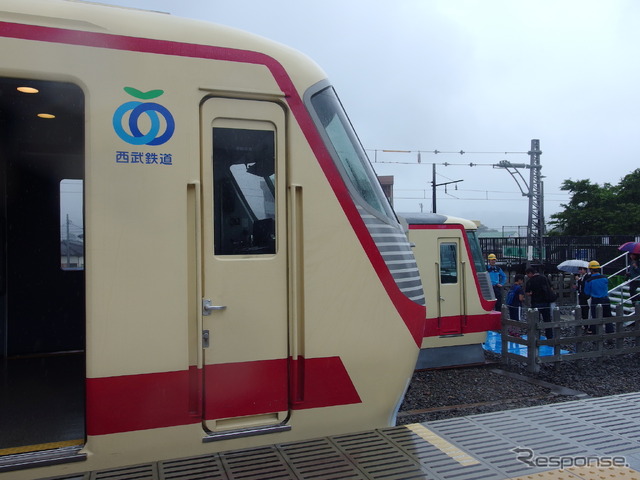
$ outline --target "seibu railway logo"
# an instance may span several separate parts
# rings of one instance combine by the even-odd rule
[[[172,137],[175,130],[175,122],[173,116],[167,108],[155,102],[128,101],[117,108],[113,116],[113,128],[121,140],[133,145],[161,145],[165,143]],[[161,96],[165,92],[161,90],[151,90],[146,93],[131,87],[124,87],[124,91],[135,98],[142,100],[150,100]]]

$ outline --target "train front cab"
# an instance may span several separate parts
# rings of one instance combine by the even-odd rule
[[[495,299],[478,240],[476,223],[468,220],[439,214],[421,213],[399,213],[407,224],[409,240],[412,244],[425,289],[427,312],[426,324],[417,369],[442,367],[485,362],[482,345],[486,339],[486,331],[500,329],[500,313],[493,311]]]
[[[0,346],[2,390],[0,394],[0,478],[34,478],[327,435],[392,424],[415,364],[424,323],[424,295],[411,249],[375,181],[375,177],[322,71],[298,53],[247,34],[163,15],[70,2],[5,1],[0,12],[0,151],[2,223]]]

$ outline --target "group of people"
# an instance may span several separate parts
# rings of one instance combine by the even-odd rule
[[[576,283],[575,287],[578,294],[578,302],[581,312],[581,316],[583,320],[588,319],[591,312],[591,318],[596,318],[596,313],[597,305],[602,305],[603,317],[611,317],[611,310],[610,301],[608,296],[609,286],[608,278],[600,272],[600,264],[596,261],[590,261],[587,268],[579,268],[576,277]],[[585,332],[589,334],[596,334],[595,325],[589,325],[585,327]],[[613,333],[613,324],[608,323],[605,326],[606,333]]]
[[[557,297],[546,276],[540,274],[534,268],[530,267],[525,270],[525,274],[516,274],[510,290],[504,303],[509,307],[510,319],[520,320],[522,308],[525,304],[525,298],[529,296],[531,308],[537,309],[543,321],[551,322],[551,308]],[[578,294],[578,301],[583,319],[596,318],[597,305],[602,305],[603,317],[611,317],[611,307],[608,295],[609,287],[609,279],[602,274],[600,263],[594,260],[588,263],[588,268],[580,268],[576,277],[575,287]],[[487,268],[491,281],[496,299],[494,310],[501,311],[503,303],[503,287],[507,280],[506,274],[496,263],[496,255],[492,253],[487,256],[488,262]],[[637,254],[630,254],[630,263],[627,272],[628,278],[635,279],[630,282],[630,295],[633,299],[640,285],[640,263]],[[595,325],[589,325],[585,327],[585,333],[591,334],[596,333]],[[613,323],[606,323],[604,332],[609,333],[614,332]],[[548,339],[553,338],[553,330],[549,328],[544,331]],[[528,279],[525,286],[525,275]]]
[[[535,269],[530,267],[525,270],[525,275],[519,274],[515,275],[513,284],[509,292],[505,303],[509,308],[511,318],[519,321],[521,307],[524,305],[526,296],[531,296],[531,307],[546,310],[543,314],[545,317],[549,315],[550,303],[554,300],[551,297],[553,291],[549,282],[545,276],[541,276]],[[503,287],[507,280],[507,277],[503,270],[496,264],[497,259],[495,254],[488,254],[488,261],[487,270],[489,274],[496,299],[494,310],[500,311],[503,303]],[[526,275],[528,279],[525,287],[525,276]]]

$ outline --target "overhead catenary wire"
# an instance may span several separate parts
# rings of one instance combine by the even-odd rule
[[[467,151],[463,150],[455,151],[446,151],[434,149],[435,150],[416,150],[394,149],[383,149],[377,148],[373,149],[369,148],[365,148],[365,151],[381,152],[386,153],[406,153],[433,154],[437,155],[440,154],[457,154],[461,155],[468,154],[502,154],[506,155],[513,154],[528,154],[528,151]]]
[[[461,180],[440,183],[436,181],[436,165],[473,167],[477,166],[488,166],[507,171],[515,181],[523,197],[526,197],[529,205],[527,239],[528,245],[532,247],[533,254],[537,259],[542,253],[542,238],[545,231],[543,185],[541,172],[542,166],[540,162],[541,151],[539,139],[531,139],[531,149],[524,151],[466,151],[462,149],[457,151],[432,149],[433,150],[395,149],[365,149],[365,151],[373,152],[373,164],[396,164],[413,165],[428,164],[432,165],[432,196],[432,212],[436,214],[436,190],[438,186],[445,186],[445,193],[448,199],[463,200],[489,200],[489,194],[485,191],[485,199],[462,198],[449,194],[446,189],[446,185],[465,181]],[[441,155],[439,154],[452,155],[498,155],[502,156],[515,155],[529,155],[529,163],[514,163],[505,159],[491,163],[485,163],[423,162],[422,155]],[[386,154],[415,155],[415,161],[407,161],[394,158],[390,161],[379,159],[379,154]],[[528,180],[521,174],[521,169],[529,169]],[[427,199],[426,191],[422,198],[415,198],[415,200]]]
[[[431,154],[435,155],[444,154],[452,154],[456,155],[475,154],[510,155],[527,155],[531,152],[521,151],[469,151],[461,150],[457,151],[425,150],[385,149],[371,149],[365,148],[365,151],[376,153],[372,163],[385,164],[412,165],[425,165],[458,166],[469,167],[484,166],[496,168],[504,168],[504,165],[514,165],[505,161],[490,163],[467,162],[469,163],[422,161],[421,154]],[[385,153],[416,154],[416,159],[412,161],[388,160],[382,160],[377,157],[377,153]],[[528,201],[527,198],[520,197],[512,198],[498,198],[476,197],[472,198],[468,197],[455,197],[448,195],[450,199],[467,200],[499,201],[501,200]],[[466,192],[506,194],[512,194],[516,195],[523,192],[508,192],[484,190],[477,190],[457,188],[457,193]],[[545,196],[561,196],[563,199],[555,199],[547,198],[547,201],[557,202],[568,201],[570,197],[569,193],[557,192],[559,193],[545,192]],[[395,198],[399,200],[415,200],[430,199],[426,195],[417,197],[396,195]],[[423,189],[395,189],[396,192],[423,191]],[[437,175],[448,180],[452,181],[452,179],[438,172]],[[517,165],[520,167],[528,167],[528,165]]]
[[[514,155],[529,154],[529,152],[523,151],[464,151],[466,150],[453,151],[433,149],[434,150],[415,150],[393,149],[375,149],[365,148],[365,152],[374,152],[372,163],[386,163],[409,164],[422,164],[421,154],[446,155],[486,154],[497,155]],[[390,153],[417,154],[416,162],[385,161],[378,159],[378,153]],[[495,166],[495,164],[479,163],[458,163],[444,162],[445,163],[423,162],[427,164],[447,165],[470,166]]]

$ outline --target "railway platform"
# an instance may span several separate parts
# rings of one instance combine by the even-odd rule
[[[358,433],[166,461],[60,477],[48,477],[57,480],[144,480],[186,480],[347,479],[392,480],[409,479],[450,480],[505,479],[640,479],[640,392],[606,397],[592,398],[569,402],[393,427]]]

